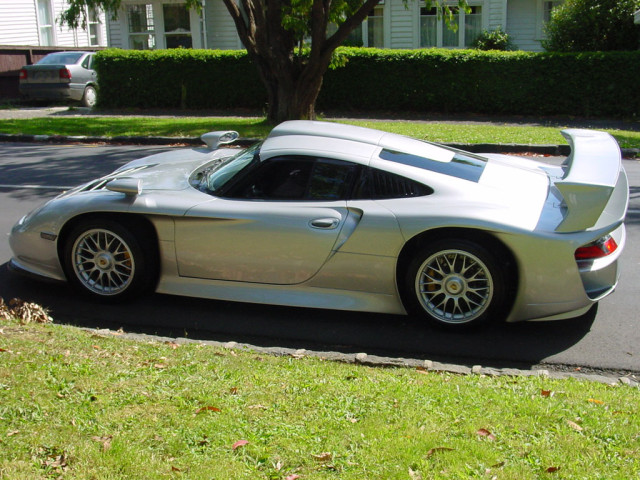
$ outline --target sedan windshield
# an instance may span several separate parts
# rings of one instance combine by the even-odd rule
[[[83,52],[59,52],[57,53],[49,54],[37,62],[38,65],[54,65],[58,64],[65,65],[71,65],[76,63],[84,54]]]
[[[208,193],[214,193],[218,192],[233,178],[238,174],[246,169],[252,164],[258,161],[258,154],[262,141],[246,149],[239,152],[235,155],[226,159],[222,163],[212,166],[205,174],[201,184]]]

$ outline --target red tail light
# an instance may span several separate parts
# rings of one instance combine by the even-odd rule
[[[62,79],[69,79],[69,81],[72,77],[71,72],[66,68],[61,68],[59,71],[59,77]]]
[[[599,240],[590,244],[578,248],[575,252],[575,260],[590,260],[604,257],[614,252],[618,246],[615,240],[611,236],[607,235]]]
[[[28,75],[27,74],[27,70],[25,69],[21,69],[19,75],[19,79],[22,80],[26,80]]]

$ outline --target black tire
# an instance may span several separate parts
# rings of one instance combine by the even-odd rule
[[[508,305],[507,275],[497,258],[491,251],[482,245],[468,240],[452,238],[439,240],[425,247],[416,254],[407,269],[404,281],[404,297],[410,313],[441,327],[460,329],[503,319]]]
[[[108,219],[92,221],[86,221],[74,227],[66,238],[63,262],[67,277],[71,284],[83,293],[95,299],[107,302],[115,302],[133,298],[149,291],[154,287],[157,277],[157,260],[153,254],[155,249],[141,247],[145,234],[121,223]]]
[[[85,88],[81,102],[82,106],[87,107],[91,107],[95,106],[97,99],[97,92],[94,86],[89,85],[85,87]]]

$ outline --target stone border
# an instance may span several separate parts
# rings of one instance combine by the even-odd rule
[[[107,337],[112,336],[139,342],[157,343],[196,344],[234,350],[248,351],[277,356],[290,356],[296,358],[301,358],[305,356],[320,358],[332,361],[376,367],[397,367],[414,368],[426,371],[467,375],[504,376],[545,377],[552,379],[565,379],[572,378],[612,385],[620,384],[640,388],[640,381],[626,376],[622,377],[574,372],[562,372],[545,369],[531,369],[527,370],[511,368],[501,368],[485,367],[480,365],[468,366],[437,362],[430,360],[423,360],[399,357],[385,357],[363,353],[350,354],[332,351],[318,351],[280,347],[261,347],[233,341],[224,342],[209,340],[197,340],[180,337],[176,338],[134,333],[122,333],[107,329],[80,328],[82,330],[97,335]]]

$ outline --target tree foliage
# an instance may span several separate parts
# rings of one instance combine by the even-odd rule
[[[547,39],[543,41],[544,48],[549,51],[577,52],[586,51],[636,50],[639,46],[640,26],[634,24],[634,12],[640,8],[640,0],[566,0],[563,4],[553,9],[551,19],[545,27]]]

